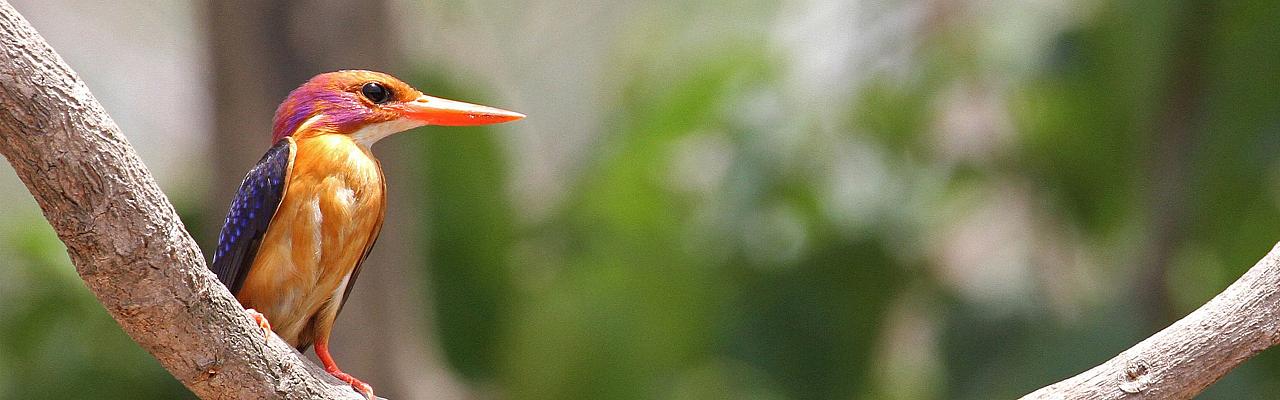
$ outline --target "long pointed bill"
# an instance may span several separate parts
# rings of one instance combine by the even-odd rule
[[[428,125],[449,126],[464,126],[494,124],[512,121],[524,118],[525,114],[490,107],[423,95],[412,102],[402,103],[405,116],[410,119],[422,122]]]

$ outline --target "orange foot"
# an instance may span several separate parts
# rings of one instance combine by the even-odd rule
[[[349,384],[358,392],[364,395],[367,400],[371,400],[375,399],[373,389],[369,385],[350,375],[335,368],[325,368],[329,373],[335,377]]]
[[[253,309],[251,308],[246,310],[248,315],[263,331],[264,340],[270,337],[268,335],[272,330],[271,326],[268,320],[264,315]]]
[[[375,399],[373,389],[369,385],[354,377],[340,370],[330,355],[328,347],[327,338],[326,340],[315,342],[315,350],[318,357],[328,373],[352,386],[358,392],[364,395],[367,400],[371,400]]]

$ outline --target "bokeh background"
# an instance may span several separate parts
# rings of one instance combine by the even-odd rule
[[[1098,364],[1192,310],[1229,284],[1280,239],[1280,3],[1268,0],[1077,0],[705,1],[591,2],[552,0],[334,1],[142,1],[11,0],[87,82],[142,156],[203,248],[211,249],[236,183],[269,145],[271,113],[288,91],[315,73],[347,67],[390,71],[429,93],[525,112],[526,121],[489,128],[420,128],[374,146],[387,169],[392,210],[384,233],[335,331],[335,355],[343,367],[392,399],[987,399],[1015,397]],[[77,278],[61,245],[7,164],[0,168],[0,399],[166,399],[192,396],[118,329]],[[1273,350],[1246,363],[1203,395],[1205,399],[1267,398],[1280,392],[1280,354]]]

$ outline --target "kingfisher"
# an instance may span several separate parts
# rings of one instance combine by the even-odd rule
[[[221,230],[211,269],[265,331],[272,331],[303,353],[312,344],[326,371],[370,399],[374,398],[371,386],[340,370],[329,353],[329,337],[335,322],[383,225],[386,205],[384,174],[369,147],[391,134],[426,125],[464,126],[500,123],[521,119],[525,115],[495,108],[428,96],[389,74],[361,70],[344,70],[317,75],[291,92],[276,111],[273,122],[273,145],[248,173],[240,185]]]

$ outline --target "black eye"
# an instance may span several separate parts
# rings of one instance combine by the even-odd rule
[[[388,102],[393,98],[391,90],[379,83],[375,82],[370,82],[363,85],[361,89],[362,95],[374,103],[381,104]]]

